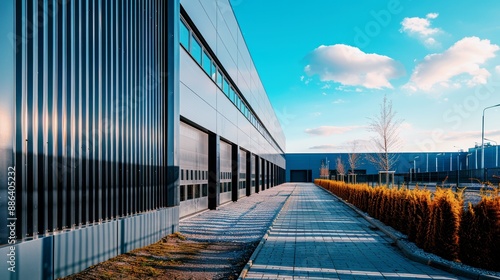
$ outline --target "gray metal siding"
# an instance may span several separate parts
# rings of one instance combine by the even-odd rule
[[[24,1],[16,1],[16,36],[20,42],[15,58],[15,120],[9,120],[16,124],[14,153],[16,167],[18,228],[17,235],[21,239],[100,222],[167,206],[165,182],[166,174],[165,144],[166,140],[166,86],[163,81],[166,68],[165,2],[157,0],[117,1],[88,0],[82,1]]]

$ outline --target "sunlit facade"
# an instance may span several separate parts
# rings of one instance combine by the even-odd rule
[[[11,0],[2,2],[0,28],[6,39],[0,41],[0,239],[0,255],[5,257],[0,266],[0,279],[52,279],[72,274],[117,255],[152,243],[177,230],[180,218],[230,202],[277,185],[285,180],[285,138],[250,56],[229,1],[171,1],[149,0],[125,1],[90,0],[76,1],[44,0],[38,1]]]

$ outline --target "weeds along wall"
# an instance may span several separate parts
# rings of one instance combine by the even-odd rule
[[[499,271],[500,255],[500,197],[498,188],[491,192],[484,193],[480,202],[476,205],[469,204],[464,208],[463,192],[455,192],[450,189],[437,188],[435,192],[424,189],[413,189],[415,190],[389,188],[385,186],[372,188],[365,184],[349,184],[337,181],[316,179],[315,183],[387,225],[407,235],[408,239],[424,250],[435,254],[449,260],[457,261],[477,267]]]

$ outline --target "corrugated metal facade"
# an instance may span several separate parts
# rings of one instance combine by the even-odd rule
[[[167,9],[164,1],[156,0],[109,1],[97,0],[62,1],[56,0],[19,1],[15,6],[17,47],[15,59],[15,153],[17,192],[17,238],[26,238],[118,218],[167,206],[166,179],[166,110],[167,106],[165,78],[167,71],[165,18]]]

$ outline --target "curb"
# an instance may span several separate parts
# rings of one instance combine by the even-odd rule
[[[283,204],[281,208],[275,215],[269,227],[252,254],[249,260],[242,270],[237,280],[241,280],[245,279],[246,275],[251,267],[253,266],[253,263],[259,254],[262,248],[266,242],[269,235],[269,234],[273,228],[273,227],[281,212],[285,207],[288,204],[290,196],[292,195],[295,190],[296,186],[293,190],[288,196]]]
[[[377,220],[371,217],[357,208],[353,205],[345,201],[329,191],[317,185],[316,186],[328,193],[353,210],[362,217],[369,223],[373,226],[377,228],[392,239],[396,245],[403,253],[408,259],[445,271],[460,276],[466,277],[471,279],[484,280],[496,280],[500,279],[500,277],[492,275],[474,272],[465,269],[454,265],[437,260],[430,259],[414,253],[403,241],[403,239],[395,235],[389,228],[389,227]]]

